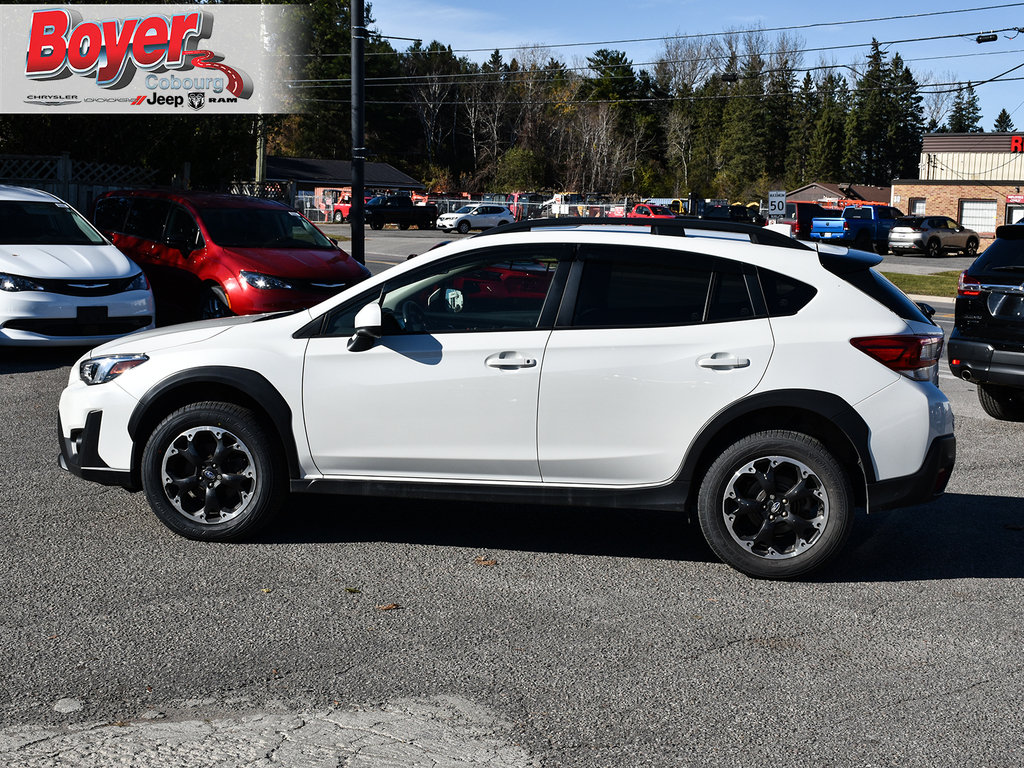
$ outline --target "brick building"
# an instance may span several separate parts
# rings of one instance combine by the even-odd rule
[[[892,205],[911,215],[934,215],[947,216],[980,233],[983,248],[994,238],[996,226],[1024,221],[1024,136],[1012,133],[988,133],[954,134],[927,134],[923,139],[918,179],[898,179],[892,183]]]

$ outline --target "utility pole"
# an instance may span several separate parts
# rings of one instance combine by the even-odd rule
[[[352,197],[349,218],[351,229],[351,254],[356,261],[365,265],[364,210],[364,175],[365,143],[364,124],[365,120],[364,61],[364,48],[366,37],[366,30],[364,24],[364,0],[352,0],[351,5],[351,125],[352,147],[351,176],[351,193]]]

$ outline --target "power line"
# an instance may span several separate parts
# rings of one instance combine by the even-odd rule
[[[745,34],[756,33],[794,31],[859,24],[906,20],[1011,8],[1024,6],[1023,2],[958,9],[848,20],[821,22],[765,28],[756,28],[738,31],[688,34],[653,37],[555,44],[536,44],[479,48],[452,49],[445,46],[444,53],[479,53],[493,51],[564,48],[575,47],[617,45],[627,43],[641,43],[716,37],[741,36]],[[366,56],[377,55],[393,55],[398,52],[367,52]],[[425,49],[416,52],[426,54],[441,53],[443,51],[430,51]],[[991,31],[1012,31],[1008,29]]]

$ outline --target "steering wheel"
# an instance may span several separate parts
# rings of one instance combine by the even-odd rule
[[[404,331],[411,333],[423,333],[427,331],[427,319],[424,310],[415,302],[411,300],[407,300],[398,306],[398,312],[401,322]]]

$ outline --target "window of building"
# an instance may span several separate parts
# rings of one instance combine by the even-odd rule
[[[909,207],[908,216],[926,216],[926,198],[910,198],[908,202]]]
[[[997,204],[995,200],[961,200],[960,205],[960,213],[959,220],[963,226],[975,230],[980,233],[986,233],[991,234],[995,232],[996,222]]]

